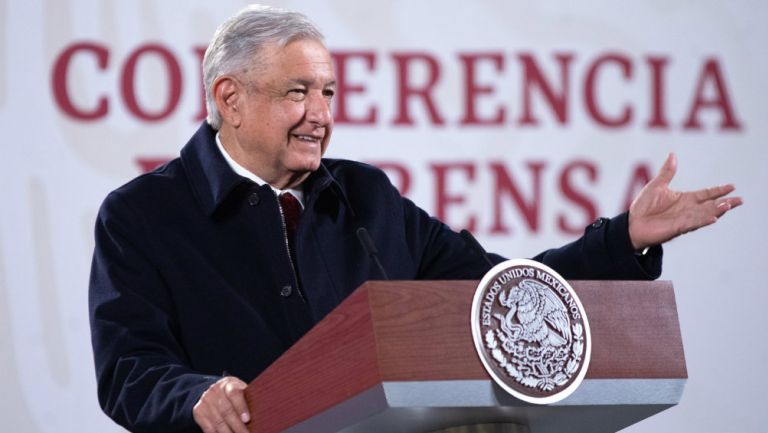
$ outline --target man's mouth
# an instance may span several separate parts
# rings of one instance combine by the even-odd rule
[[[322,140],[323,136],[322,135],[300,134],[293,134],[294,137],[301,141],[305,142],[314,143],[318,143]]]

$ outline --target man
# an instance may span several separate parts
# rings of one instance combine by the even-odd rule
[[[181,157],[109,194],[99,213],[90,289],[90,315],[100,403],[107,414],[131,431],[192,431],[245,433],[251,420],[242,394],[245,386],[365,280],[382,277],[366,257],[354,234],[359,227],[367,228],[380,252],[384,267],[394,279],[478,279],[489,269],[482,258],[472,252],[458,235],[399,195],[381,171],[357,162],[321,159],[328,145],[333,125],[330,107],[336,81],[330,58],[319,31],[301,14],[255,6],[245,9],[219,27],[204,58],[204,77],[209,117],[180,153]],[[681,194],[667,188],[675,172],[675,158],[671,154],[658,176],[643,189],[627,214],[594,222],[579,240],[535,257],[568,278],[647,279],[661,274],[661,242],[711,223],[742,201],[726,195],[735,189],[729,185]]]

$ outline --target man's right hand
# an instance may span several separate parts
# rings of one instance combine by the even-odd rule
[[[250,417],[245,399],[244,392],[247,384],[235,377],[226,376],[210,386],[202,395],[199,400],[193,408],[193,418],[205,433],[249,433],[245,423],[250,422]]]

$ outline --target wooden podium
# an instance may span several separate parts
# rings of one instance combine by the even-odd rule
[[[590,322],[592,337],[592,359],[584,382],[571,396],[553,405],[535,406],[516,399],[494,384],[482,366],[473,346],[469,317],[476,281],[377,281],[364,284],[247,387],[246,396],[254,421],[251,432],[356,433],[489,432],[614,432],[679,403],[687,375],[672,282],[608,281],[570,281],[584,306]]]

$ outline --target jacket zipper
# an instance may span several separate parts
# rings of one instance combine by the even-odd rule
[[[297,292],[302,302],[306,302],[300,286],[298,276],[290,252],[290,248],[288,240],[287,225],[286,227],[284,212],[277,195],[276,198],[281,217],[281,222],[283,231],[283,235],[285,245],[285,249],[293,277]]]

